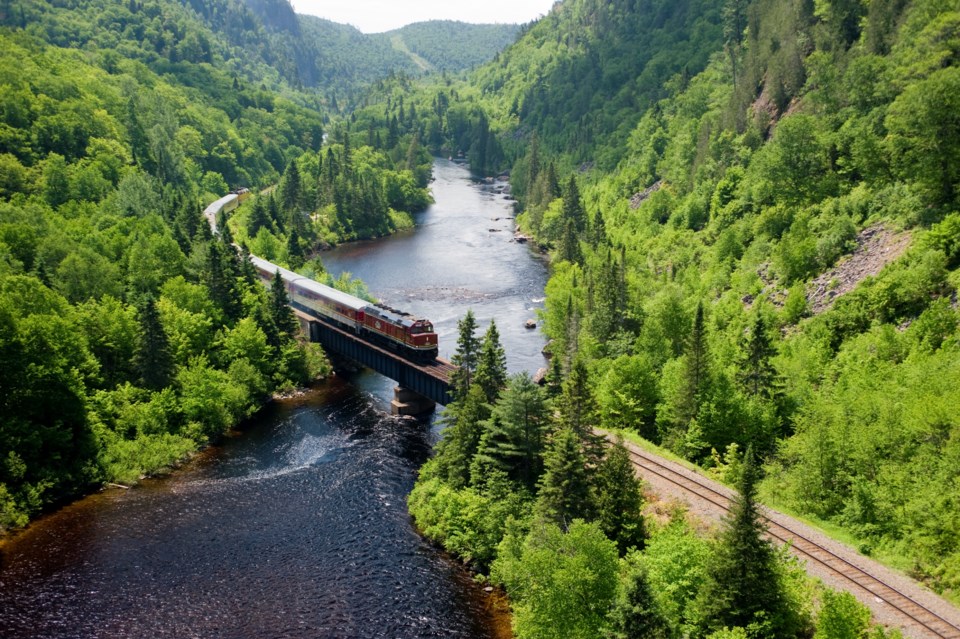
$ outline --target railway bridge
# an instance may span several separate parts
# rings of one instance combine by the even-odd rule
[[[438,358],[427,363],[416,363],[402,357],[396,353],[365,340],[353,333],[341,329],[293,307],[304,334],[310,341],[321,344],[327,352],[345,357],[382,374],[398,383],[391,406],[393,414],[414,415],[430,412],[437,404],[445,405],[452,401],[451,388],[451,378],[457,367],[444,359]]]

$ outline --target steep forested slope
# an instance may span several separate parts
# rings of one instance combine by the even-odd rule
[[[703,72],[678,84],[676,93],[647,111],[631,135],[618,170],[585,189],[579,213],[571,183],[554,203],[528,201],[527,225],[544,240],[556,242],[558,263],[550,287],[546,320],[557,354],[577,351],[590,360],[604,425],[630,425],[688,458],[712,465],[711,451],[751,445],[768,456],[767,490],[800,511],[837,521],[859,536],[864,546],[904,554],[911,569],[949,592],[955,588],[960,542],[954,533],[960,506],[956,485],[960,430],[955,411],[958,360],[957,261],[960,72],[956,65],[957,3],[819,4],[759,2],[744,6],[746,31],[741,42],[731,36]],[[860,229],[908,229],[913,239],[908,252],[818,316],[810,317],[811,279],[857,248]]]
[[[521,223],[555,258],[544,317],[554,356],[554,379],[569,379],[582,367],[588,370],[591,400],[600,407],[593,424],[632,429],[688,458],[735,476],[744,450],[750,446],[768,464],[764,490],[788,507],[846,527],[865,551],[882,553],[947,594],[956,597],[960,562],[959,423],[956,410],[960,343],[957,297],[960,231],[960,48],[960,4],[935,0],[875,2],[731,1],[705,8],[694,2],[604,2],[569,0],[473,77],[480,86],[431,89],[434,102],[443,90],[497,142],[522,200]],[[889,265],[877,261],[874,274],[856,282],[815,280],[871,239],[894,238]],[[481,419],[476,435],[505,426]],[[853,287],[829,305],[819,301]]]
[[[0,312],[2,316],[3,392],[0,428],[0,528],[23,524],[28,517],[101,481],[129,481],[173,462],[254,410],[272,389],[305,379],[316,371],[316,358],[292,341],[292,327],[227,244],[212,241],[199,207],[234,186],[275,182],[291,157],[321,144],[324,120],[311,96],[290,91],[280,94],[263,87],[281,84],[277,74],[251,58],[232,58],[230,47],[179,3],[77,4],[62,9],[31,2],[6,13],[3,19],[28,26],[0,31]]]
[[[605,169],[613,168],[619,156],[618,145],[634,126],[639,115],[686,80],[702,70],[713,53],[721,48],[720,10],[716,2],[661,2],[653,0],[619,0],[612,2],[577,1],[561,3],[543,19],[531,26],[517,43],[495,63],[486,66],[473,76],[472,84],[490,95],[499,129],[514,132],[526,139],[526,133],[536,129],[542,145],[552,153],[565,153],[573,164],[596,163]]]
[[[74,0],[64,3],[12,0],[0,8],[0,24],[27,30],[45,40],[63,47],[90,47],[113,51],[121,57],[136,57],[160,74],[170,72],[182,77],[191,71],[199,88],[208,80],[194,65],[220,64],[232,77],[265,83],[268,88],[278,88],[281,82],[293,87],[320,88],[334,111],[359,99],[367,84],[394,74],[420,75],[429,70],[461,71],[491,59],[516,36],[517,25],[471,25],[446,21],[429,21],[384,34],[363,34],[354,27],[295,13],[288,0],[192,0],[182,3],[137,0],[130,2],[113,2],[102,0]],[[423,56],[430,68],[424,69],[413,56]],[[394,39],[404,42],[399,48]]]
[[[431,70],[444,71],[454,73],[473,68],[491,60],[516,39],[520,29],[519,25],[490,24],[480,25],[446,20],[415,23],[384,34],[393,41],[398,38],[407,49],[421,58],[429,64]]]
[[[314,346],[300,344],[283,296],[266,294],[232,240],[284,265],[307,268],[319,279],[329,278],[315,254],[318,244],[381,234],[411,223],[407,214],[428,203],[429,156],[407,137],[351,146],[349,137],[334,129],[328,148],[319,94],[296,88],[304,71],[297,44],[302,25],[286,2],[258,2],[253,10],[230,0],[186,4],[163,0],[116,3],[79,0],[67,3],[5,3],[0,14],[0,78],[0,355],[4,365],[0,405],[0,530],[20,525],[41,510],[105,481],[131,481],[174,462],[254,411],[273,390],[304,382],[323,364]],[[255,190],[280,182],[275,197],[251,197],[249,208],[220,223],[220,237],[214,239],[199,211],[209,202],[242,185]],[[330,282],[361,292],[353,282]]]

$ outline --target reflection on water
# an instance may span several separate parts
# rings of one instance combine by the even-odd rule
[[[300,397],[275,403],[218,448],[211,449],[169,478],[148,481],[132,490],[111,490],[81,501],[47,517],[0,548],[0,637],[489,637],[493,633],[485,596],[461,569],[418,537],[406,513],[405,498],[439,431],[435,419],[415,426],[385,416],[394,383],[366,370],[345,381],[337,378]],[[453,347],[457,319],[471,306],[483,326],[495,316],[509,352],[511,370],[542,366],[540,336],[521,327],[543,293],[544,267],[510,239],[509,231],[490,233],[491,217],[502,216],[510,204],[469,184],[462,169],[444,163],[437,168],[436,205],[420,216],[424,227],[402,237],[341,249],[326,260],[331,271],[341,267],[367,279],[372,291],[397,305],[432,318],[439,326],[448,356]],[[469,248],[487,257],[463,254]]]

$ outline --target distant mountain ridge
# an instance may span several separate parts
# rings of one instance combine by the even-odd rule
[[[522,27],[516,24],[476,24],[447,20],[434,20],[414,23],[385,33],[365,34],[354,27],[311,15],[297,14],[287,0],[243,0],[248,8],[261,19],[268,30],[285,35],[292,40],[282,44],[297,61],[301,82],[308,86],[329,84],[345,78],[355,82],[370,82],[398,72],[416,75],[426,72],[441,71],[458,73],[492,60],[499,52],[515,41]],[[196,3],[211,0],[190,0]]]
[[[156,71],[179,73],[173,65],[226,63],[237,77],[275,88],[284,83],[293,88],[316,88],[347,105],[364,91],[368,84],[397,73],[415,76],[434,71],[459,72],[489,60],[516,38],[520,25],[476,25],[447,21],[423,22],[382,34],[364,34],[354,27],[311,16],[296,14],[288,0],[130,0],[118,3],[105,0],[76,0],[69,5],[41,0],[11,0],[0,7],[0,25],[39,30],[50,43],[63,47],[94,47],[100,50],[114,49],[123,57],[135,56]]]

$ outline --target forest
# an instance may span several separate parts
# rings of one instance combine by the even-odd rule
[[[1,8],[0,67],[0,351],[3,359],[0,440],[0,532],[24,526],[30,518],[105,483],[127,484],[170,467],[255,412],[274,393],[291,390],[330,370],[318,346],[303,343],[285,301],[264,291],[245,257],[248,250],[306,272],[317,279],[368,298],[362,283],[324,273],[318,249],[347,240],[377,236],[411,225],[410,215],[429,204],[430,156],[407,135],[351,146],[350,135],[329,127],[322,94],[302,89],[271,66],[270,50],[244,50],[181,2],[104,3],[93,0],[69,5],[7,2]],[[258,194],[214,236],[200,212],[209,202],[241,186]],[[245,5],[227,3],[206,9],[252,38],[266,28]]]
[[[266,398],[327,371],[322,353],[299,341],[284,299],[255,284],[246,250],[367,297],[362,285],[325,274],[319,249],[411,226],[413,214],[428,204],[431,156],[463,157],[478,176],[509,174],[521,228],[552,261],[542,320],[552,358],[545,385],[507,373],[495,323],[482,330],[469,314],[459,325],[457,400],[444,413],[446,430],[408,501],[417,528],[509,594],[517,637],[884,637],[853,597],[812,584],[793,561],[761,540],[756,513],[761,502],[802,516],[954,600],[960,600],[960,330],[960,3],[956,0],[564,0],[540,21],[509,32],[475,30],[477,49],[454,57],[443,45],[469,38],[453,24],[406,28],[371,42],[354,30],[300,17],[283,0],[161,0],[38,2],[0,0],[0,414],[0,532],[106,482],[126,484],[175,464],[256,410]],[[741,490],[735,516],[713,536],[691,526],[684,513],[646,504],[622,446],[597,439],[597,427],[658,446]],[[199,215],[204,204],[239,186],[254,192],[214,237]]]
[[[492,142],[468,139],[454,149],[496,149],[480,173],[508,172],[522,212],[517,222],[553,259],[543,320],[550,341],[553,401],[531,397],[522,380],[512,380],[485,401],[466,395],[450,410],[444,438],[410,498],[411,513],[426,534],[463,558],[511,595],[517,637],[621,635],[596,611],[539,608],[545,593],[561,592],[586,566],[602,562],[586,535],[619,543],[602,513],[604,465],[584,435],[594,427],[637,434],[733,485],[742,484],[748,456],[757,461],[756,494],[761,501],[818,522],[865,553],[896,566],[955,602],[960,594],[958,366],[960,342],[957,296],[960,225],[958,3],[937,1],[845,2],[724,1],[705,9],[695,2],[565,1],[491,63],[476,70],[465,83],[412,89],[405,99],[427,104],[446,94]],[[665,636],[858,636],[821,629],[836,595],[812,595],[815,628],[763,626],[759,615],[720,627],[705,621],[703,589],[679,593],[667,583],[698,583],[703,573],[670,573],[671,582],[654,581],[655,605],[638,606],[666,615]],[[633,564],[651,580],[683,555],[690,570],[715,570],[729,533],[707,542],[688,540],[682,516],[644,526],[650,536],[621,562],[619,588],[642,588],[622,575]],[[583,496],[578,514],[543,515],[558,486]],[[573,418],[563,397],[580,387],[580,405],[597,407]],[[572,422],[581,423],[579,454],[566,433]],[[804,601],[780,564],[783,591]],[[562,618],[590,630],[550,630]],[[604,601],[629,596],[606,583]]]

